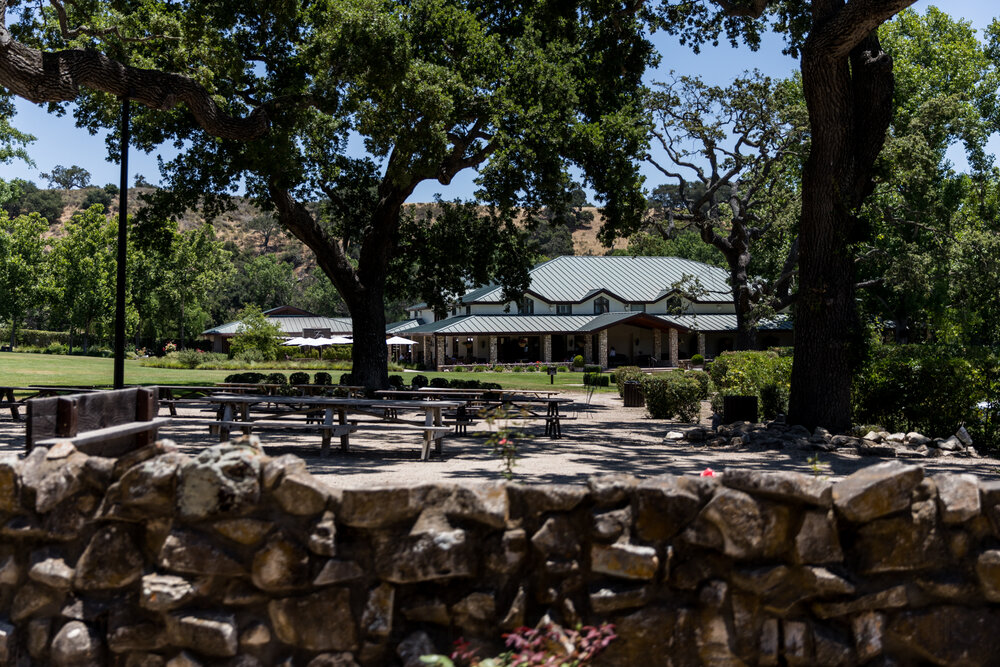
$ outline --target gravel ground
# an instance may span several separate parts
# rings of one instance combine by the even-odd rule
[[[697,474],[709,467],[720,472],[727,467],[814,473],[808,452],[699,447],[662,444],[666,431],[689,425],[650,419],[644,408],[624,408],[615,394],[595,394],[588,406],[583,395],[572,396],[580,403],[564,408],[564,414],[576,415],[578,419],[564,422],[562,439],[545,438],[543,421],[527,422],[522,429],[527,437],[518,438],[518,456],[514,470],[515,480],[524,483],[584,483],[592,474],[627,473],[643,478],[666,474]],[[445,482],[470,483],[503,479],[501,462],[486,443],[490,427],[481,421],[464,435],[448,435],[443,442],[443,455],[422,463],[419,458],[422,435],[413,429],[352,434],[349,454],[340,453],[335,440],[330,457],[319,457],[319,435],[308,431],[264,429],[259,434],[266,452],[271,455],[291,453],[304,457],[311,472],[332,486],[341,488]],[[985,457],[977,459],[947,458],[919,460],[929,474],[945,471],[973,473],[985,479],[1000,479],[1000,460]],[[161,429],[161,437],[173,439],[183,451],[194,453],[218,440],[208,434],[207,422],[177,421]],[[818,474],[835,478],[887,459],[835,453],[820,453]],[[0,419],[0,451],[24,452],[24,426],[11,421],[6,412]],[[178,411],[182,417],[206,418],[206,413],[191,409]],[[707,424],[711,410],[704,404],[701,421]]]

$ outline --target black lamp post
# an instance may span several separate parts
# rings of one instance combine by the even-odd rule
[[[120,197],[117,242],[117,264],[114,359],[114,388],[119,389],[124,387],[125,330],[127,236],[128,161],[128,147],[130,140],[130,99],[123,97],[121,110]]]

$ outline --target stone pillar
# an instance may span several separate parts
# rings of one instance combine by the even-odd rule
[[[679,364],[678,353],[678,329],[670,328],[668,338],[670,365],[676,368]]]
[[[706,357],[706,338],[704,333],[697,333],[697,342],[698,354],[702,355],[702,357]]]
[[[552,336],[549,334],[545,334],[542,338],[543,357],[542,361],[549,364],[552,360]]]
[[[426,366],[430,364],[432,357],[429,342],[431,340],[431,336],[421,336],[422,344],[423,361]]]
[[[446,355],[445,348],[446,340],[444,336],[435,336],[436,346],[436,351],[435,358],[436,370],[440,370],[444,363]]]
[[[498,364],[498,340],[496,335],[490,335],[489,338],[489,362],[491,366]]]
[[[584,337],[584,363],[587,365],[593,364],[592,341],[592,334],[586,334]]]
[[[653,349],[652,356],[659,361],[661,360],[662,346],[662,331],[659,329],[653,329]]]
[[[598,350],[598,356],[599,354],[598,362],[602,369],[608,368],[608,333],[607,329],[599,331]]]

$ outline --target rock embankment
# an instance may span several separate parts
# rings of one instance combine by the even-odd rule
[[[866,456],[921,459],[953,456],[960,457],[979,458],[970,434],[961,426],[956,434],[948,438],[931,438],[916,432],[902,433],[890,433],[883,431],[869,431],[862,437],[840,434],[831,434],[827,429],[820,427],[811,432],[804,427],[777,422],[762,424],[739,422],[732,424],[714,426],[698,426],[668,432],[664,439],[665,443],[706,447],[730,447],[740,449],[794,449],[807,451],[851,453]]]
[[[564,625],[614,623],[618,637],[600,659],[603,665],[786,664],[992,664],[1000,648],[1000,482],[980,482],[974,475],[926,475],[921,467],[892,461],[866,468],[838,482],[790,472],[726,471],[715,477],[599,476],[580,486],[534,486],[500,483],[465,486],[437,484],[333,490],[316,481],[296,456],[266,457],[254,438],[207,448],[195,457],[180,454],[165,440],[117,459],[87,456],[64,444],[0,461],[0,664],[172,666],[191,665],[418,665],[421,653],[446,652],[460,635],[496,651],[501,632],[551,619]]]

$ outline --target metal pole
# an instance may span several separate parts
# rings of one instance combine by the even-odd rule
[[[130,140],[130,100],[123,97],[121,112],[120,198],[117,243],[117,267],[114,356],[114,387],[118,389],[123,388],[124,384],[126,280],[127,234],[128,161],[128,147]]]

